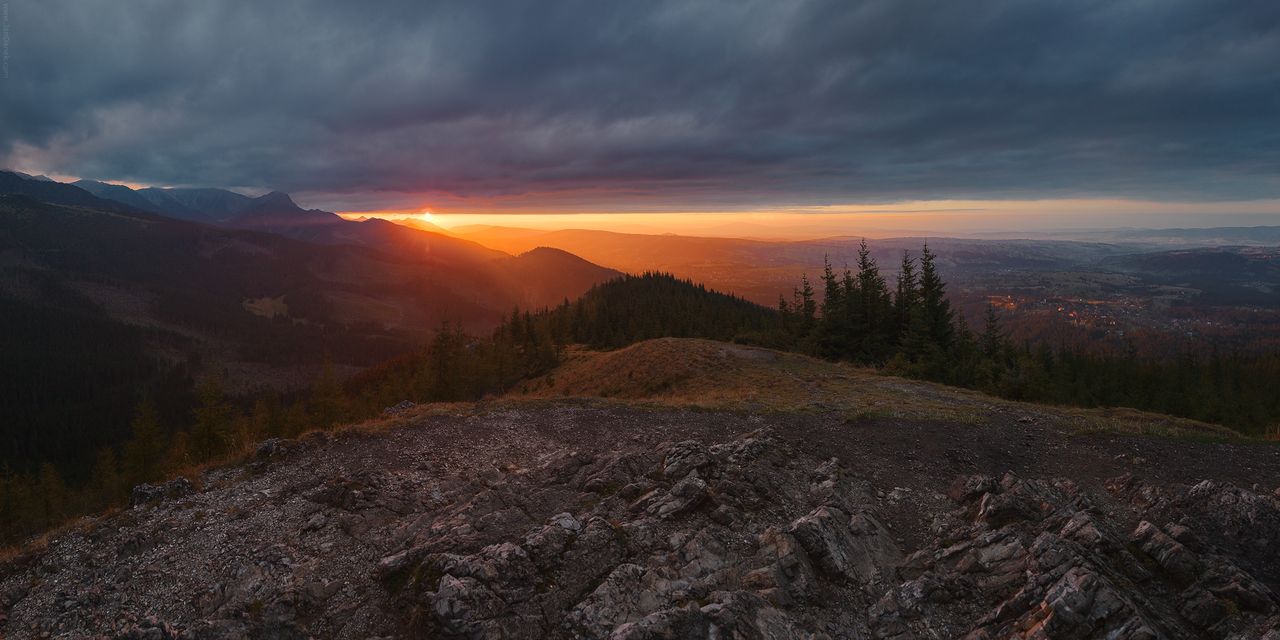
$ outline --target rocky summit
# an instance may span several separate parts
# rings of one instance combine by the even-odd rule
[[[187,479],[135,489],[130,508],[73,525],[0,565],[0,634],[7,638],[609,638],[1146,639],[1280,639],[1280,497],[1275,487],[1236,484],[1209,465],[1182,470],[1207,476],[1189,481],[1144,463],[1164,450],[1155,440],[1140,464],[1112,459],[1072,478],[1027,472],[1022,455],[1097,455],[1094,441],[1016,424],[1035,444],[1006,458],[1008,435],[972,426],[970,452],[915,469],[906,452],[887,450],[883,434],[894,425],[873,425],[879,439],[825,416],[769,416],[581,402],[545,402],[482,407],[453,414],[409,407],[380,424],[264,444],[250,460]],[[1275,447],[1262,446],[1247,463],[1274,469]],[[900,446],[910,450],[919,431],[903,426]],[[1215,445],[1186,443],[1178,449],[1190,457]]]

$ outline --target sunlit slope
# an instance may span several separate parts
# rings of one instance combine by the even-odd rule
[[[924,420],[974,424],[997,423],[1033,423],[1084,431],[1101,430],[1192,437],[1239,437],[1235,432],[1220,426],[1130,409],[1077,409],[1008,401],[973,391],[879,374],[871,370],[772,350],[706,340],[665,338],[647,341],[614,351],[571,350],[560,368],[515,390],[514,395],[529,397],[598,397],[645,401],[657,404],[748,411],[789,411],[842,412],[851,420]]]

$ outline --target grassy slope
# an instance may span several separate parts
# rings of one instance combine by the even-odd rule
[[[1129,409],[1085,409],[1049,406],[1004,400],[973,391],[878,374],[872,370],[783,352],[705,340],[665,338],[647,341],[608,353],[572,348],[561,367],[511,393],[513,397],[542,398],[569,397],[604,397],[666,405],[755,412],[839,412],[851,421],[890,419],[938,421],[971,424],[1017,421],[1032,422],[1084,432],[1099,431],[1197,438],[1237,438],[1238,434],[1221,426]]]

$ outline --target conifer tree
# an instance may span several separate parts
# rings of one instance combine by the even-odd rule
[[[13,536],[20,536],[44,526],[40,490],[37,479],[29,472],[9,475],[8,489],[9,499],[14,519],[10,530]]]
[[[840,357],[855,358],[859,347],[854,329],[861,313],[860,306],[862,297],[860,291],[858,282],[853,273],[846,267],[843,271],[841,282],[841,286],[845,303],[842,310],[844,335],[840,339],[841,344]]]
[[[935,256],[925,244],[922,249],[919,265],[919,301],[911,320],[904,349],[908,356],[927,361],[930,367],[943,366],[942,360],[951,350],[954,338],[953,313],[945,293],[945,284],[937,270]]]
[[[131,426],[132,436],[124,447],[124,474],[126,484],[133,485],[152,482],[159,479],[163,473],[165,442],[156,407],[150,396],[146,396],[140,403]]]
[[[994,306],[988,303],[984,317],[984,329],[980,339],[980,344],[983,354],[989,358],[996,358],[1005,342],[1005,335],[999,324],[999,318]]]
[[[195,423],[190,436],[192,453],[198,462],[206,462],[214,459],[223,454],[230,443],[233,413],[224,393],[221,380],[216,376],[210,375],[201,382],[198,391],[200,404],[195,411]]]
[[[293,403],[285,413],[283,424],[284,426],[284,435],[287,437],[295,437],[307,431],[312,425],[311,418],[309,413],[303,403]]]
[[[47,461],[40,468],[36,487],[34,491],[39,511],[38,517],[43,526],[47,527],[60,522],[66,513],[67,503],[67,491],[64,481],[55,467]]]
[[[887,354],[892,327],[890,322],[891,302],[885,281],[874,258],[871,256],[865,237],[859,245],[857,265],[858,269],[856,277],[858,301],[853,329],[858,341],[858,350],[857,357],[866,361],[875,362],[881,361]]]
[[[806,275],[801,276],[801,287],[795,290],[793,306],[796,313],[796,340],[801,351],[810,351],[816,325],[818,307],[814,297],[815,292]]]
[[[811,328],[815,322],[817,307],[814,296],[814,290],[806,276],[802,276],[802,285],[800,290],[801,304],[801,312],[803,321],[807,327]]]
[[[163,460],[164,464],[163,473],[170,473],[178,472],[190,466],[194,461],[191,454],[190,435],[185,431],[178,431],[173,434]]]
[[[445,322],[437,332],[428,348],[429,359],[430,385],[429,398],[433,400],[455,401],[464,399],[469,379],[469,372],[466,368],[472,363],[465,356],[467,339],[461,329]],[[524,322],[516,322],[522,332]]]
[[[272,391],[261,395],[255,400],[251,415],[252,432],[257,440],[281,436],[284,432],[284,414],[281,404],[280,396]]]
[[[824,266],[822,279],[824,287],[824,297],[821,307],[822,316],[827,319],[838,314],[842,306],[843,291],[841,285],[837,280],[828,256],[824,255]]]
[[[852,302],[852,296],[847,289],[848,272],[846,268],[844,281],[838,280],[829,260],[824,257],[823,285],[824,291],[824,298],[821,305],[821,320],[818,326],[819,335],[818,342],[819,354],[825,357],[837,358],[847,354],[850,325],[847,307]]]
[[[780,319],[780,327],[782,334],[786,337],[790,337],[793,327],[794,321],[792,311],[785,298],[782,294],[779,294],[778,306],[777,307]]]
[[[125,494],[125,488],[115,451],[109,447],[103,447],[97,455],[85,496],[88,508],[97,510],[121,502]]]
[[[312,414],[316,427],[324,429],[330,428],[343,420],[347,402],[331,360],[326,354],[320,376],[314,385],[311,401]]]
[[[896,283],[896,294],[894,300],[894,309],[896,324],[896,334],[897,342],[901,342],[909,329],[919,299],[918,280],[915,264],[908,251],[904,251],[903,256]]]

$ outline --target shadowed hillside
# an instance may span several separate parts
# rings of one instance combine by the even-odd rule
[[[33,471],[45,463],[56,464],[65,476],[82,482],[97,451],[124,442],[138,402],[150,393],[161,406],[162,420],[172,428],[191,423],[195,378],[224,377],[233,394],[304,389],[319,379],[327,362],[342,376],[420,348],[445,321],[478,332],[490,331],[515,307],[544,306],[576,296],[617,273],[565,254],[514,257],[459,240],[378,221],[351,225],[387,235],[386,250],[336,243],[317,244],[263,232],[223,228],[169,218],[96,197],[76,187],[0,173],[0,349],[5,355],[1,397],[8,413],[0,431],[0,463],[17,472]]]

